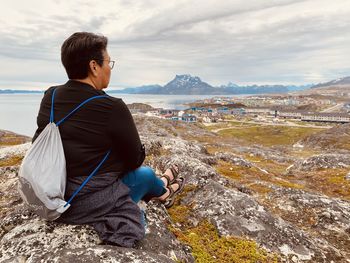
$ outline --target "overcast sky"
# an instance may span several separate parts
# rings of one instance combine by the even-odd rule
[[[231,82],[239,84],[305,84],[322,82],[345,76],[350,76],[350,0],[234,0],[200,0],[196,1],[180,0],[154,1],[150,0],[90,1],[37,0],[25,1],[12,0],[10,1],[0,0],[1,5],[0,28],[0,55],[2,66],[0,73],[0,89],[8,88],[29,89],[45,89],[51,85],[65,82],[67,78],[60,60],[60,48],[63,41],[76,31],[85,31],[103,34],[109,38],[108,49],[111,57],[118,62],[112,72],[111,88],[131,87],[150,84],[164,85],[178,74],[189,74],[200,77],[204,81],[215,86]]]

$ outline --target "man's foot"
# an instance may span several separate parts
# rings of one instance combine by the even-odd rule
[[[166,188],[167,190],[167,192],[158,198],[164,205],[166,208],[170,208],[174,203],[176,196],[183,190],[185,183],[185,179],[182,177],[175,179],[175,182]]]
[[[166,199],[170,197],[172,193],[176,192],[180,187],[180,184],[176,182],[166,187],[166,194],[165,192],[162,196],[158,197],[157,197],[161,202],[165,202]]]
[[[160,178],[164,183],[165,187],[174,183],[178,175],[179,171],[179,167],[177,165],[173,164],[168,168]]]

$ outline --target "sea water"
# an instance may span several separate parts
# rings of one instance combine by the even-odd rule
[[[32,137],[37,127],[36,123],[36,119],[40,105],[41,100],[43,96],[43,92],[39,94],[0,94],[0,130],[6,130]],[[220,95],[161,95],[139,94],[115,94],[111,93],[110,95],[115,97],[122,98],[124,102],[128,104],[133,103],[143,103],[148,104],[156,108],[173,109],[185,109],[189,107],[187,103],[214,97],[218,96]]]

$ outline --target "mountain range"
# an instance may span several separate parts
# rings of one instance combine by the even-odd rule
[[[239,85],[230,82],[226,85],[222,85],[218,87],[215,87],[203,81],[197,76],[192,76],[188,74],[176,75],[175,78],[163,86],[157,84],[153,85],[144,85],[139,87],[129,88],[118,90],[108,89],[108,93],[140,94],[152,94],[175,95],[219,95],[242,94],[257,94],[280,93],[284,93],[296,91],[310,91],[317,88],[323,88],[339,86],[350,85],[350,77],[344,77],[327,82],[314,85],[310,84],[297,86],[297,85]],[[0,90],[0,94],[23,93],[41,93],[44,91],[24,90],[13,90],[8,89],[4,90]]]
[[[241,94],[254,94],[277,93],[286,93],[292,91],[308,89],[312,85],[307,85],[299,86],[291,85],[287,86],[283,85],[256,85],[240,86],[231,82],[226,85],[222,85],[219,87],[215,87],[207,83],[202,81],[199,77],[186,74],[184,75],[176,75],[174,79],[169,82],[164,86],[158,85],[152,85],[142,86],[134,88],[128,88],[120,90],[109,90],[110,93],[144,94],[158,94],[181,95],[218,95]]]
[[[327,82],[323,83],[319,83],[319,84],[313,86],[312,88],[319,88],[331,86],[344,85],[350,85],[350,77],[342,77],[344,78],[340,78]]]

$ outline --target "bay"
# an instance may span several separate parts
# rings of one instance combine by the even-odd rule
[[[40,106],[40,102],[44,94],[0,94],[0,129],[14,132],[22,135],[33,136],[36,129],[36,117]],[[122,98],[124,102],[128,104],[133,103],[143,103],[148,104],[156,108],[173,109],[185,109],[189,107],[183,104],[200,100],[215,97],[221,95],[161,95],[139,94],[111,94],[111,96]],[[243,95],[235,95],[235,97],[240,97]],[[223,95],[221,96],[231,97],[227,95]]]

